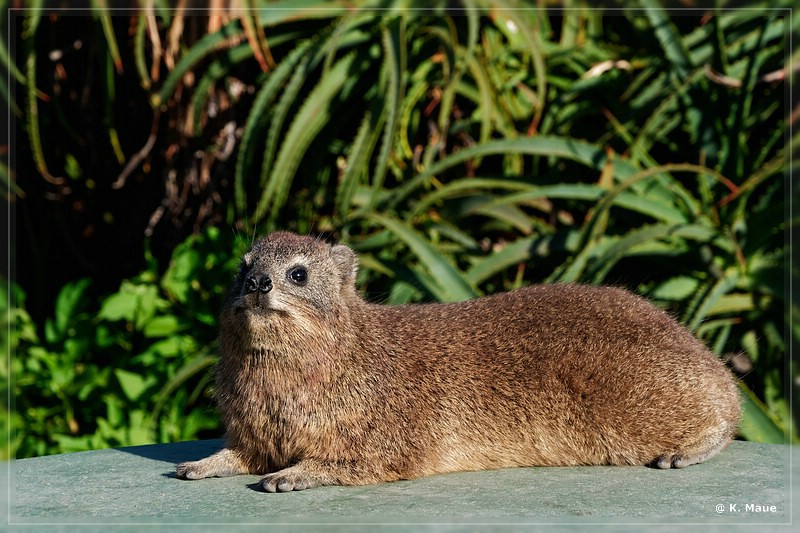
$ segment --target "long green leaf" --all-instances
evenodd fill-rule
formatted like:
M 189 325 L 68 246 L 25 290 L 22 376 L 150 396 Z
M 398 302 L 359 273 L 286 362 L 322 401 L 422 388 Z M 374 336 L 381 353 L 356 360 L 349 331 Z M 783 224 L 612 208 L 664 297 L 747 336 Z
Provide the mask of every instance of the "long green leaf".
M 103 0 L 96 0 L 92 2 L 100 19 L 102 28 L 110 55 L 113 60 L 116 72 L 121 74 L 123 71 L 123 65 L 119 49 L 108 9 Z
M 234 175 L 235 200 L 237 209 L 240 213 L 246 212 L 245 180 L 247 176 L 252 175 L 254 170 L 252 166 L 256 145 L 255 138 L 266 122 L 268 115 L 267 109 L 271 105 L 285 81 L 296 67 L 298 63 L 307 53 L 313 42 L 309 40 L 301 43 L 288 54 L 269 75 L 266 81 L 257 94 L 247 118 L 238 153 Z
M 357 55 L 353 52 L 340 60 L 322 77 L 298 111 L 293 122 L 285 136 L 265 188 L 254 215 L 252 222 L 256 223 L 266 215 L 268 210 L 271 225 L 277 218 L 278 211 L 284 202 L 298 166 L 315 136 L 331 116 L 331 102 L 347 80 L 350 70 Z
M 8 51 L 5 44 L 5 39 L 0 39 L 0 61 L 9 71 L 16 80 L 21 84 L 25 84 L 26 80 L 24 75 L 9 55 Z M 8 15 L 8 11 L 4 9 L 6 17 Z M 37 4 L 41 2 L 34 2 Z M 37 23 L 38 25 L 38 18 Z
M 604 220 L 600 217 L 606 215 L 618 196 L 628 189 L 632 188 L 638 183 L 652 177 L 662 175 L 666 171 L 687 171 L 707 174 L 725 183 L 728 179 L 713 170 L 698 165 L 688 164 L 670 164 L 643 170 L 631 176 L 614 186 L 598 203 L 592 213 L 592 217 L 586 229 L 586 242 L 597 239 L 603 230 L 605 225 L 597 222 Z M 693 198 L 686 207 L 692 215 L 699 214 L 697 203 Z M 680 191 L 677 185 L 673 190 Z
M 732 290 L 736 285 L 740 276 L 739 270 L 732 268 L 725 272 L 724 276 L 716 282 L 702 299 L 696 307 L 692 310 L 691 319 L 687 321 L 687 326 L 690 330 L 695 331 L 707 316 L 718 300 Z
M 500 252 L 494 253 L 483 259 L 475 263 L 469 270 L 466 275 L 470 283 L 474 285 L 481 283 L 492 276 L 512 266 L 529 260 L 532 255 L 532 250 L 536 245 L 537 241 L 545 240 L 548 237 L 533 236 L 518 239 L 503 248 Z
M 669 127 L 667 122 L 676 118 L 681 98 L 686 92 L 697 84 L 698 80 L 702 79 L 704 71 L 701 69 L 697 69 L 680 82 L 679 86 L 667 87 L 665 78 L 662 82 L 663 86 L 659 84 L 653 84 L 651 88 L 667 94 L 652 113 L 648 114 L 643 124 L 639 127 L 634 140 L 629 143 L 629 149 L 633 160 L 649 166 L 656 166 L 656 162 L 649 152 L 652 143 L 657 139 L 664 139 L 658 135 L 665 136 Z
M 283 135 L 283 127 L 290 110 L 299 96 L 304 83 L 312 68 L 313 60 L 312 55 L 306 55 L 295 69 L 292 76 L 286 85 L 280 98 L 277 103 L 271 111 L 271 118 L 265 142 L 259 182 L 262 190 L 266 187 L 272 170 L 280 141 Z
M 470 198 L 468 207 L 464 213 L 464 216 L 475 215 L 483 215 L 500 223 L 500 227 L 506 227 L 510 230 L 515 229 L 526 235 L 532 233 L 534 226 L 533 219 L 526 214 L 523 210 L 516 206 L 512 205 L 502 205 L 504 206 L 492 205 L 494 197 L 481 195 L 477 195 Z
M 468 63 L 469 71 L 478 86 L 480 122 L 481 123 L 479 143 L 483 144 L 487 143 L 490 139 L 492 131 L 492 118 L 494 113 L 497 112 L 496 108 L 493 104 L 497 96 L 494 92 L 491 84 L 481 62 L 473 56 Z
M 671 238 L 688 238 L 706 242 L 712 240 L 718 235 L 714 229 L 699 224 L 689 225 L 680 225 L 661 224 L 650 226 L 646 226 L 629 232 L 601 255 L 592 260 L 592 265 L 587 271 L 584 277 L 592 279 L 592 283 L 598 284 L 603 281 L 611 270 L 622 258 L 637 251 L 637 246 L 655 240 Z
M 43 149 L 39 125 L 39 116 L 36 83 L 37 58 L 35 49 L 32 42 L 33 36 L 26 43 L 27 52 L 26 63 L 26 93 L 27 105 L 26 122 L 28 137 L 36 166 L 41 175 L 52 183 L 62 183 L 64 178 L 54 177 L 49 171 Z M 31 26 L 38 24 L 39 12 L 34 12 L 28 19 L 35 19 L 36 22 L 30 21 Z
M 336 191 L 335 203 L 340 218 L 344 218 L 348 212 L 357 188 L 363 177 L 367 175 L 369 159 L 377 139 L 379 128 L 383 118 L 378 110 L 374 109 L 366 112 L 352 145 L 346 166 Z
M 579 184 L 563 184 L 539 186 L 530 186 L 530 190 L 504 196 L 494 201 L 495 205 L 512 204 L 519 204 L 542 198 L 553 198 L 596 201 L 608 195 L 608 190 L 594 184 L 577 183 Z M 611 198 L 607 207 L 616 206 L 647 215 L 664 222 L 678 223 L 687 221 L 687 216 L 674 205 L 665 204 L 660 201 L 636 195 L 630 192 L 620 192 Z
M 114 69 L 112 67 L 112 55 L 107 57 L 104 81 L 105 95 L 105 107 L 104 111 L 105 117 L 106 127 L 110 145 L 118 163 L 121 166 L 125 164 L 125 157 L 120 142 L 119 137 L 114 118 L 114 106 L 116 99 L 116 93 Z
M 656 37 L 660 42 L 666 57 L 679 77 L 685 79 L 692 67 L 691 60 L 683 44 L 683 39 L 666 13 L 659 3 L 655 0 L 642 0 L 642 6 L 646 8 L 645 13 L 654 29 Z
M 771 414 L 765 404 L 741 381 L 739 386 L 743 393 L 743 401 L 742 405 L 743 411 L 741 420 L 739 426 L 739 431 L 743 437 L 750 441 L 763 442 L 777 444 L 785 444 L 789 441 L 786 433 L 782 430 L 774 415 Z
M 446 301 L 460 301 L 473 298 L 478 295 L 476 289 L 469 284 L 465 277 L 421 236 L 407 225 L 395 219 L 382 215 L 371 213 L 366 217 L 376 222 L 390 231 L 398 238 L 403 241 L 425 266 L 432 275 L 433 283 L 439 288 L 439 292 Z
M 415 176 L 392 195 L 387 207 L 394 208 L 417 188 L 430 178 L 471 159 L 490 155 L 512 153 L 560 157 L 578 162 L 599 171 L 606 160 L 606 153 L 601 149 L 584 141 L 552 136 L 536 136 L 536 137 L 491 141 L 487 143 L 463 149 L 449 155 Z M 619 178 L 627 177 L 635 173 L 636 169 L 623 161 L 618 161 L 616 167 Z
M 754 53 L 757 51 L 766 48 L 767 40 L 766 30 L 774 21 L 777 15 L 773 14 L 764 19 L 764 25 L 759 29 L 760 39 L 753 45 L 753 49 L 747 60 L 747 66 L 742 83 L 742 88 L 738 93 L 739 98 L 734 101 L 728 123 L 728 145 L 736 148 L 731 150 L 727 163 L 724 168 L 730 173 L 740 175 L 745 172 L 746 160 L 751 158 L 748 148 L 747 136 L 744 122 L 751 114 L 751 109 L 756 87 L 759 68 L 770 59 L 763 54 Z
M 149 90 L 152 84 L 146 63 L 145 54 L 145 38 L 147 22 L 147 17 L 141 14 L 138 18 L 133 47 L 135 67 L 140 80 L 140 84 L 144 90 Z
M 382 144 L 378 156 L 372 182 L 373 193 L 369 203 L 369 207 L 375 206 L 378 199 L 378 193 L 382 190 L 390 155 L 395 146 L 395 142 L 400 103 L 403 98 L 403 90 L 404 86 L 401 71 L 400 47 L 402 40 L 401 32 L 403 31 L 402 19 L 398 19 L 383 30 L 382 41 L 384 52 L 384 64 L 386 84 L 384 112 L 386 116 Z
M 413 218 L 424 212 L 436 203 L 447 199 L 478 191 L 490 189 L 500 189 L 528 191 L 537 189 L 536 186 L 529 183 L 514 180 L 498 179 L 476 178 L 466 178 L 453 181 L 442 188 L 428 194 L 418 203 L 414 207 L 409 216 Z M 498 202 L 498 205 L 505 202 Z
M 253 12 L 264 27 L 276 26 L 282 23 L 293 22 L 302 16 L 304 20 L 320 19 L 324 20 L 347 15 L 354 8 L 346 4 L 341 4 L 320 0 L 276 0 L 262 3 L 268 7 L 256 7 Z
M 594 241 L 584 242 L 582 233 L 580 246 L 577 247 L 578 251 L 576 255 L 556 269 L 546 279 L 546 283 L 572 283 L 580 281 L 584 276 L 584 272 L 594 258 L 603 254 L 615 244 L 615 239 L 604 237 Z
M 547 69 L 542 49 L 542 42 L 536 24 L 532 24 L 525 20 L 524 14 L 537 19 L 543 17 L 542 12 L 524 12 L 516 10 L 506 12 L 510 19 L 514 21 L 516 28 L 526 45 L 525 49 L 530 55 L 536 81 L 536 98 L 534 115 L 528 130 L 532 133 L 538 130 L 538 126 L 543 112 L 547 94 Z
M 429 90 L 429 84 L 425 78 L 428 71 L 433 67 L 433 62 L 424 62 L 413 75 L 412 81 L 421 73 L 418 80 L 416 80 L 406 94 L 401 107 L 398 129 L 399 138 L 398 147 L 402 154 L 408 159 L 413 158 L 413 151 L 410 145 L 409 137 L 412 127 L 412 115 L 415 108 L 418 103 Z

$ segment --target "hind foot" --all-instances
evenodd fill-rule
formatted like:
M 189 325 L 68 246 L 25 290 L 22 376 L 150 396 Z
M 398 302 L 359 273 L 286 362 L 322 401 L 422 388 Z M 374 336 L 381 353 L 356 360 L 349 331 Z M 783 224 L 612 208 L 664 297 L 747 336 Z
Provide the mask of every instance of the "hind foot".
M 651 465 L 661 469 L 677 468 L 681 468 L 706 461 L 726 447 L 730 440 L 730 436 L 723 435 L 710 445 L 690 448 L 689 453 L 685 450 L 681 453 L 670 453 L 662 454 L 652 461 Z

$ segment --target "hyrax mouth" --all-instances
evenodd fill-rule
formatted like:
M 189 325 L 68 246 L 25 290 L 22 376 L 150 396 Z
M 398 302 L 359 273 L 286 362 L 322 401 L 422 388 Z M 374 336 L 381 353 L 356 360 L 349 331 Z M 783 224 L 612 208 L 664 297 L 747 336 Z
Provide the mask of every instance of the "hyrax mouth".
M 262 298 L 255 300 L 251 300 L 245 297 L 241 297 L 233 304 L 234 314 L 249 318 L 255 318 L 264 320 L 273 317 L 279 317 L 286 316 L 290 313 L 284 309 L 279 308 L 276 304 L 277 303 L 274 299 Z

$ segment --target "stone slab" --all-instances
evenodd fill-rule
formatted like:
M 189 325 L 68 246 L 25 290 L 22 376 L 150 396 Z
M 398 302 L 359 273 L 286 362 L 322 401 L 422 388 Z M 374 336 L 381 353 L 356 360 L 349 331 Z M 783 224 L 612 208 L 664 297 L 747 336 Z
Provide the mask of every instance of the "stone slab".
M 778 530 L 791 524 L 798 497 L 791 491 L 790 480 L 799 470 L 791 456 L 797 448 L 737 441 L 707 463 L 682 469 L 661 470 L 643 467 L 585 467 L 523 468 L 449 474 L 408 481 L 358 487 L 321 487 L 300 492 L 269 494 L 257 489 L 257 475 L 189 481 L 176 479 L 173 468 L 178 462 L 203 458 L 223 446 L 221 439 L 90 451 L 26 459 L 6 463 L 8 507 L 3 513 L 9 526 L 26 529 L 78 527 L 104 530 L 104 524 L 135 530 L 147 524 L 190 528 L 194 531 L 213 530 L 224 524 L 285 526 L 291 529 L 328 525 L 342 528 L 391 526 L 391 530 L 466 530 L 479 525 L 521 527 L 548 525 L 566 529 L 571 523 L 615 529 L 629 524 L 670 526 L 682 530 L 691 525 L 759 525 Z

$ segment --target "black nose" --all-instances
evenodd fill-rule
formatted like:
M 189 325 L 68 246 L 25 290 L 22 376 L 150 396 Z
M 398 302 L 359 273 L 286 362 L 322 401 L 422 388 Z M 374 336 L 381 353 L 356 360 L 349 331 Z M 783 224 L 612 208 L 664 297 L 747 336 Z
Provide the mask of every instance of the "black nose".
M 247 293 L 252 293 L 260 290 L 263 293 L 268 293 L 273 287 L 271 279 L 267 275 L 259 277 L 250 276 L 245 279 L 244 288 Z

